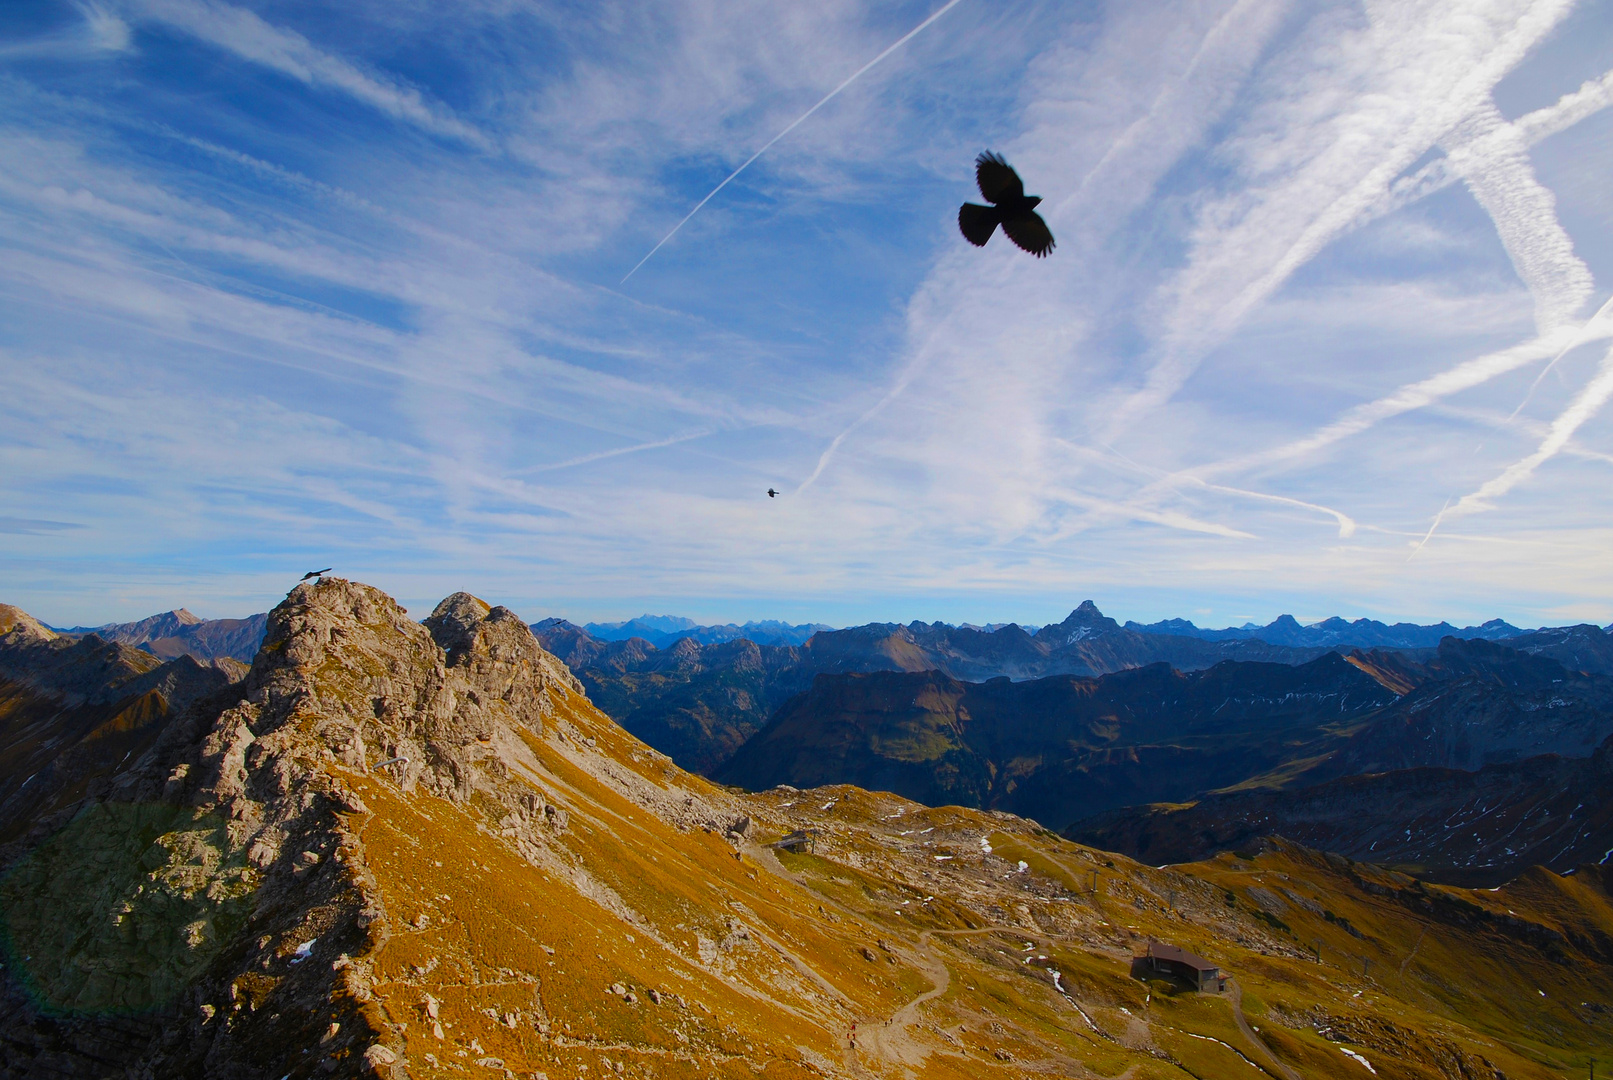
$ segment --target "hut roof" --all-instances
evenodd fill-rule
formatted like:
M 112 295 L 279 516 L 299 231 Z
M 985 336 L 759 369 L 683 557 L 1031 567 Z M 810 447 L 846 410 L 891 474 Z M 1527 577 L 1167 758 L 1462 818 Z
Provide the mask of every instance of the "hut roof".
M 1219 966 L 1202 957 L 1176 946 L 1150 940 L 1147 954 L 1149 958 L 1182 964 L 1201 972 L 1219 971 Z

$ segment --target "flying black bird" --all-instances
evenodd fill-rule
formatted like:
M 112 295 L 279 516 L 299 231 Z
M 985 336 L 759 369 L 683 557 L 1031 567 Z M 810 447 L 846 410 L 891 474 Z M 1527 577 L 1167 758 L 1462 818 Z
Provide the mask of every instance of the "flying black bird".
M 959 227 L 966 239 L 976 246 L 984 246 L 1000 223 L 1009 239 L 1022 249 L 1040 258 L 1045 256 L 1055 247 L 1055 241 L 1046 224 L 1034 209 L 1042 200 L 1039 196 L 1025 196 L 1022 180 L 1000 155 L 987 150 L 976 158 L 976 181 L 984 198 L 993 205 L 988 207 L 966 202 L 959 208 Z
M 330 572 L 332 568 L 324 568 L 326 569 L 306 573 L 301 580 L 306 581 L 312 578 L 319 578 L 324 574 Z
M 767 491 L 768 496 L 771 498 L 776 497 L 779 493 L 775 489 L 769 488 Z

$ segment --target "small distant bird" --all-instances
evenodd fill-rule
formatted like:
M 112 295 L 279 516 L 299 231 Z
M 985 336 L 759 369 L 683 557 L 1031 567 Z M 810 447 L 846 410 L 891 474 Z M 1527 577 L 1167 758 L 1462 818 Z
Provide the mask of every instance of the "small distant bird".
M 331 572 L 331 568 L 326 568 L 322 570 L 312 571 L 305 574 L 301 580 L 304 581 L 320 578 L 323 574 Z
M 779 493 L 775 489 L 769 488 L 767 491 L 768 496 L 772 498 L 776 497 Z
M 960 208 L 958 218 L 961 233 L 975 246 L 984 246 L 1000 223 L 1009 239 L 1022 249 L 1039 258 L 1047 255 L 1055 245 L 1053 235 L 1034 208 L 1043 200 L 1038 196 L 1025 196 L 1022 180 L 1000 155 L 987 150 L 976 158 L 977 183 L 984 198 L 993 205 L 988 207 L 966 202 Z

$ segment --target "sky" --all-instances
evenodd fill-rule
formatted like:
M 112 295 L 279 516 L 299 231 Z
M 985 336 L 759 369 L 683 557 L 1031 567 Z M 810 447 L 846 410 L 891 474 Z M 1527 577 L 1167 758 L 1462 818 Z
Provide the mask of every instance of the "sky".
M 0 10 L 0 597 L 58 626 L 131 619 L 181 605 L 210 618 L 267 610 L 307 570 L 325 567 L 385 589 L 420 614 L 459 588 L 536 618 L 618 619 L 660 611 L 706 620 L 1055 622 L 1088 597 L 1113 617 L 1233 625 L 1281 614 L 1540 625 L 1613 618 L 1613 0 L 1038 2 L 362 0 L 10 0 Z M 1037 195 L 1058 247 L 1039 261 L 998 238 L 971 248 L 955 226 L 981 150 L 1001 151 Z M 659 247 L 702 198 L 766 147 Z

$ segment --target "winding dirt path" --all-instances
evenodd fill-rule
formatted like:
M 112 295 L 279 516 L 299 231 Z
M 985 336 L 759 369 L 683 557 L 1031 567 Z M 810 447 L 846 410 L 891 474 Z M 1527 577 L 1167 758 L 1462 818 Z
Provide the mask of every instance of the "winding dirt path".
M 1398 975 L 1399 979 L 1404 980 L 1407 967 L 1416 956 L 1422 942 L 1427 932 L 1427 928 L 1424 927 L 1412 949 L 1399 966 Z
M 1242 1009 L 1241 1000 L 1241 988 L 1236 980 L 1232 978 L 1229 982 L 1229 994 L 1234 1020 L 1241 1033 L 1260 1054 L 1287 1080 L 1301 1080 L 1300 1076 L 1290 1067 L 1278 1060 L 1249 1024 Z

